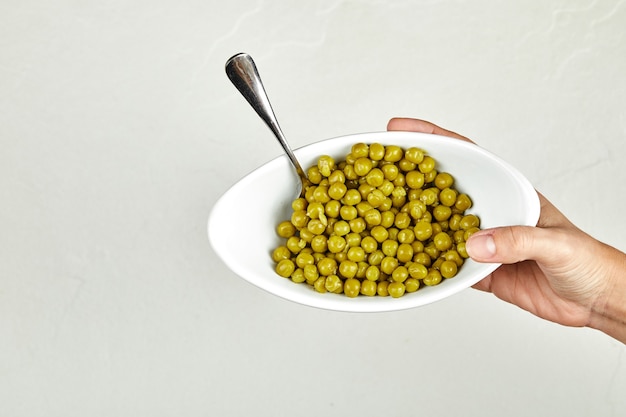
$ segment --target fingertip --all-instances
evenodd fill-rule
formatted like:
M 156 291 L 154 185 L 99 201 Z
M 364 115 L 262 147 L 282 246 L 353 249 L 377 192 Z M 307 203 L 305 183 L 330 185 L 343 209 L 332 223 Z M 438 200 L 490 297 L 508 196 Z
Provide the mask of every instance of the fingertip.
M 435 125 L 429 122 L 423 120 L 412 118 L 396 117 L 392 117 L 389 121 L 387 125 L 387 130 L 400 131 L 409 131 L 427 133 L 434 133 Z
M 487 232 L 473 234 L 466 242 L 466 249 L 469 256 L 473 259 L 480 262 L 487 262 L 492 260 L 495 256 L 497 252 L 496 244 L 492 232 L 487 231 Z
M 454 132 L 443 128 L 426 120 L 412 118 L 394 117 L 389 120 L 387 127 L 387 131 L 406 131 L 422 133 L 433 134 L 450 137 L 463 140 L 468 142 L 473 143 L 471 140 Z

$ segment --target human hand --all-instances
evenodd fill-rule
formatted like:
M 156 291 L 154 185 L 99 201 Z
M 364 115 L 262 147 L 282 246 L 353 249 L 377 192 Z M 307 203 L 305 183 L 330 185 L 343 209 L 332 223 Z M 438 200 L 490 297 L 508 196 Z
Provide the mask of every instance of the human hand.
M 501 227 L 477 232 L 468 239 L 466 247 L 471 258 L 479 262 L 503 263 L 494 272 L 475 285 L 476 289 L 491 292 L 499 298 L 522 308 L 539 317 L 568 326 L 587 326 L 596 328 L 626 343 L 626 282 L 623 277 L 626 270 L 626 255 L 616 249 L 602 243 L 580 230 L 543 196 L 538 193 L 541 205 L 540 217 L 536 227 L 524 226 Z M 394 118 L 389 121 L 387 129 L 428 133 L 451 137 L 472 142 L 468 138 L 423 120 L 402 118 Z

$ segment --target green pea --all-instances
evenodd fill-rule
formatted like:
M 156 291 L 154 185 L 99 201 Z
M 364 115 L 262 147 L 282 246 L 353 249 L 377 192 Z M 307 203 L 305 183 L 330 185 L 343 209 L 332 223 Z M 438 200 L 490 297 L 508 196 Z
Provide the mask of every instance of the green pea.
M 382 272 L 388 275 L 391 275 L 395 269 L 399 266 L 399 262 L 398 261 L 395 257 L 389 256 L 385 256 L 381 262 L 380 267 L 381 272 Z
M 361 241 L 361 246 L 366 253 L 371 253 L 377 250 L 378 248 L 378 244 L 379 242 L 371 236 L 365 236 Z
M 418 262 L 414 262 L 409 265 L 408 270 L 410 276 L 415 279 L 423 279 L 427 276 L 428 272 L 428 267 Z
M 334 254 L 341 252 L 346 246 L 347 245 L 345 240 L 342 236 L 333 235 L 327 240 L 328 250 L 332 253 L 336 253 Z
M 381 209 L 381 221 L 380 225 L 385 228 L 390 228 L 393 224 L 394 226 L 395 218 L 396 218 L 395 213 L 392 212 L 388 210 L 382 210 L 382 207 Z
M 343 260 L 339 265 L 339 274 L 345 278 L 354 278 L 356 275 L 358 269 L 358 265 L 356 262 L 348 260 Z
M 325 203 L 329 201 L 330 201 L 331 198 L 328 193 L 328 187 L 326 186 L 321 186 L 321 185 L 314 188 L 313 197 L 315 202 L 316 201 L 321 203 Z
M 379 225 L 374 227 L 373 227 L 371 231 L 371 235 L 377 242 L 381 243 L 387 239 L 389 235 L 389 234 L 388 230 L 384 227 Z
M 456 213 L 452 214 L 449 220 L 449 226 L 450 230 L 456 231 L 460 229 L 460 222 L 462 218 L 461 214 Z
M 437 285 L 441 282 L 442 278 L 442 276 L 440 272 L 436 270 L 433 269 L 428 272 L 427 276 L 423 279 L 423 283 L 428 286 L 432 286 Z
M 430 255 L 428 253 L 424 252 L 419 252 L 414 255 L 414 262 L 421 264 L 428 267 L 432 264 L 432 259 Z
M 454 183 L 454 179 L 451 174 L 444 172 L 442 172 L 437 174 L 434 181 L 437 188 L 443 190 L 443 189 L 452 187 Z
M 372 191 L 367 195 L 367 201 L 371 206 L 376 208 L 383 204 L 384 200 L 385 200 L 385 196 L 382 191 L 376 189 Z
M 331 184 L 328 189 L 328 193 L 329 197 L 335 200 L 340 200 L 345 195 L 347 191 L 347 187 L 344 183 L 340 182 L 336 182 L 332 184 Z
M 388 145 L 385 150 L 385 154 L 383 159 L 388 162 L 396 162 L 400 161 L 403 157 L 404 156 L 404 152 L 402 148 L 398 146 L 394 145 Z
M 389 296 L 388 285 L 389 287 L 389 281 L 379 281 L 377 284 L 377 292 L 378 296 L 384 297 Z
M 415 254 L 417 254 L 424 251 L 424 243 L 418 240 L 414 240 L 411 244 L 412 247 Z
M 472 206 L 472 202 L 471 200 L 467 194 L 459 194 L 455 203 L 455 208 L 461 212 L 463 212 L 468 209 Z
M 319 184 L 323 178 L 321 173 L 318 167 L 316 166 L 312 166 L 314 167 L 310 167 L 307 171 L 307 177 L 311 183 L 315 184 Z
M 406 228 L 399 231 L 397 238 L 400 243 L 404 243 L 409 244 L 413 243 L 415 239 L 415 236 L 413 230 L 408 228 Z
M 426 206 L 423 201 L 417 200 L 413 200 L 408 203 L 408 212 L 410 216 L 414 219 L 418 219 L 422 218 L 422 217 L 427 210 Z
M 418 165 L 418 169 L 423 173 L 427 173 L 433 171 L 435 168 L 436 163 L 434 159 L 430 156 L 426 155 L 422 161 Z
M 406 180 L 405 175 L 401 172 L 399 172 L 397 176 L 392 182 L 396 187 L 404 187 L 406 184 Z
M 306 242 L 298 237 L 297 236 L 293 236 L 289 238 L 288 239 L 286 243 L 287 248 L 293 253 L 296 254 L 300 252 L 305 246 L 306 248 Z
M 418 148 L 414 147 L 409 147 L 405 152 L 405 158 L 410 161 L 416 164 L 418 164 L 422 162 L 424 158 L 425 154 L 426 153 L 422 150 Z
M 433 241 L 436 248 L 440 251 L 444 251 L 450 249 L 452 246 L 452 240 L 449 235 L 445 232 L 438 232 L 434 237 Z
M 411 161 L 406 158 L 404 158 L 399 161 L 398 160 L 398 165 L 399 169 L 405 172 L 407 172 L 415 170 L 417 166 L 417 164 Z
M 321 220 L 317 219 L 313 219 L 308 222 L 307 227 L 308 231 L 315 235 L 320 235 L 325 232 L 326 228 L 326 227 Z
M 282 245 L 274 249 L 272 253 L 272 257 L 273 261 L 277 263 L 282 260 L 291 258 L 292 253 L 286 246 Z
M 432 236 L 433 232 L 432 224 L 430 222 L 420 221 L 414 227 L 413 231 L 416 239 L 423 242 L 427 240 Z
M 396 256 L 400 262 L 404 262 L 405 263 L 411 261 L 413 258 L 414 253 L 413 248 L 410 244 L 406 243 L 401 243 L 397 248 L 396 252 Z
M 441 252 L 435 245 L 432 241 L 427 245 L 425 245 L 424 249 L 424 253 L 428 254 L 433 260 L 438 258 Z
M 447 261 L 442 262 L 442 263 L 439 270 L 440 270 L 441 275 L 445 278 L 451 278 L 455 276 L 457 274 L 458 268 L 457 264 L 453 261 L 445 260 Z
M 357 263 L 358 267 L 356 277 L 357 278 L 362 280 L 366 278 L 366 271 L 369 266 L 370 266 L 365 260 L 359 261 Z
M 306 282 L 306 278 L 304 277 L 304 273 L 302 268 L 298 268 L 290 275 L 291 280 L 295 283 L 301 283 Z
M 408 269 L 404 266 L 401 265 L 396 267 L 393 271 L 391 275 L 392 276 L 392 280 L 396 282 L 403 282 L 408 278 L 409 274 Z
M 354 165 L 348 164 L 342 169 L 347 180 L 356 180 L 358 177 L 354 169 Z
M 296 227 L 289 221 L 282 221 L 277 227 L 277 235 L 283 238 L 288 238 L 295 235 L 296 229 Z
M 291 206 L 293 211 L 297 211 L 304 210 L 307 208 L 308 203 L 306 199 L 301 197 L 293 201 Z
M 301 252 L 301 253 L 297 255 L 295 263 L 299 268 L 303 268 L 307 265 L 314 265 L 315 261 L 313 255 L 310 253 Z
M 436 206 L 433 210 L 433 216 L 437 221 L 442 222 L 448 220 L 452 214 L 452 212 L 451 208 L 445 205 L 438 205 L 440 206 Z
M 332 172 L 335 168 L 335 163 L 334 159 L 330 156 L 326 155 L 324 155 L 318 158 L 317 166 L 322 176 L 326 177 L 330 176 Z
M 349 221 L 350 229 L 352 232 L 359 233 L 363 232 L 366 228 L 366 223 L 364 219 L 359 217 L 356 218 Z
M 411 224 L 411 217 L 406 213 L 400 212 L 395 215 L 394 224 L 397 228 L 402 229 L 407 229 Z M 295 232 L 295 227 L 294 230 Z
M 324 284 L 325 288 L 328 292 L 335 293 L 341 293 L 343 290 L 343 281 L 336 275 L 330 275 L 325 278 L 325 282 Z
M 478 227 L 480 223 L 479 218 L 475 215 L 471 214 L 463 217 L 460 222 L 460 228 L 464 230 L 469 230 L 467 229 Z
M 337 221 L 334 225 L 334 233 L 338 236 L 344 236 L 350 233 L 350 227 L 349 223 L 344 220 L 339 220 L 341 221 Z
M 366 258 L 366 253 L 364 249 L 362 247 L 358 246 L 353 246 L 348 250 L 347 254 L 347 258 L 352 261 L 356 262 L 360 262 L 365 260 Z
M 464 260 L 459 253 L 458 250 L 452 249 L 450 250 L 449 250 L 444 254 L 444 258 L 448 261 L 450 261 L 454 262 L 457 266 L 457 267 L 461 267 L 463 265 L 464 261 Z
M 342 206 L 339 213 L 341 218 L 348 221 L 357 218 L 358 214 L 357 210 L 354 206 L 350 206 L 346 205 L 347 206 Z
M 392 257 L 396 255 L 399 245 L 397 241 L 387 239 L 383 243 L 382 241 L 381 249 L 385 255 Z
M 362 157 L 357 159 L 356 160 L 354 164 L 354 169 L 356 174 L 361 177 L 365 176 L 372 170 L 373 166 L 373 162 L 370 158 Z
M 325 293 L 327 292 L 326 285 L 326 277 L 321 276 L 323 277 L 320 277 L 314 281 L 313 286 L 316 291 L 320 293 Z
M 374 187 L 379 187 L 377 186 L 383 185 L 382 184 L 384 180 L 384 175 L 382 171 L 378 168 L 373 168 L 365 177 L 368 184 Z
M 337 263 L 334 259 L 327 257 L 323 257 L 317 264 L 317 268 L 320 274 L 326 276 L 333 275 L 331 274 L 336 274 L 337 270 Z
M 385 257 L 385 254 L 380 250 L 376 250 L 368 255 L 368 263 L 371 265 L 380 266 L 382 262 L 382 261 Z
M 319 253 L 323 253 L 327 251 L 328 249 L 327 241 L 327 237 L 324 235 L 317 235 L 311 240 L 310 245 L 313 251 Z
M 444 205 L 449 207 L 453 206 L 456 202 L 457 196 L 457 192 L 454 190 L 449 188 L 445 188 L 440 192 L 439 197 L 439 201 Z
M 406 290 L 406 289 L 405 285 L 401 282 L 392 282 L 388 284 L 387 292 L 388 290 L 389 295 L 394 298 L 398 298 L 403 296 Z
M 372 143 L 369 147 L 369 158 L 373 160 L 374 161 L 379 161 L 383 159 L 385 154 L 385 147 L 382 145 L 378 143 Z
M 382 216 L 380 212 L 380 211 L 375 208 L 372 208 L 366 212 L 364 216 L 365 221 L 368 225 L 372 226 L 376 226 L 381 224 L 382 220 Z
M 303 272 L 305 279 L 308 283 L 313 283 L 318 279 L 320 275 L 320 271 L 316 265 L 305 265 L 303 268 Z
M 464 231 L 463 240 L 466 242 L 468 240 L 471 235 L 479 231 L 480 229 L 477 227 L 472 227 Z
M 367 144 L 363 143 L 355 143 L 351 148 L 351 153 L 355 158 L 368 157 L 369 155 L 369 147 Z
M 407 278 L 404 282 L 406 293 L 412 293 L 418 290 L 420 286 L 420 281 L 414 278 Z
M 458 243 L 456 246 L 457 251 L 461 257 L 465 259 L 469 258 L 469 256 L 466 249 L 466 245 L 465 242 L 460 242 L 462 243 Z
M 360 293 L 366 296 L 372 296 L 376 295 L 377 291 L 377 283 L 372 281 L 366 280 L 361 282 L 360 287 Z
M 382 192 L 382 194 L 386 197 L 390 196 L 396 188 L 396 187 L 392 182 L 387 179 L 384 179 L 382 185 L 378 186 L 378 190 Z
M 398 176 L 399 172 L 399 167 L 394 164 L 386 164 L 380 167 L 384 175 L 385 179 L 386 179 L 390 181 L 394 181 Z
M 380 277 L 380 270 L 377 265 L 376 267 L 375 265 L 371 265 L 367 268 L 366 273 L 366 279 L 370 281 L 377 281 Z
M 362 239 L 361 234 L 353 232 L 349 232 L 344 238 L 346 241 L 346 243 L 349 248 L 356 247 L 360 247 L 360 244 Z
M 431 206 L 438 202 L 438 189 L 434 188 L 429 188 L 424 190 L 423 190 L 421 194 L 420 195 L 420 199 L 422 202 L 428 206 Z
M 339 201 L 335 200 L 331 200 L 325 204 L 324 207 L 324 214 L 326 217 L 337 218 L 340 214 L 340 212 L 343 207 Z
M 309 219 L 308 215 L 307 217 L 307 212 L 303 210 L 293 211 L 291 218 L 291 223 L 297 228 L 301 228 L 305 227 Z
M 414 189 L 420 189 L 424 186 L 425 180 L 424 173 L 417 171 L 410 171 L 405 174 L 405 178 L 406 184 L 409 188 Z
M 328 179 L 330 185 L 337 183 L 341 183 L 345 184 L 346 180 L 345 173 L 341 170 L 336 170 L 332 172 L 332 173 L 328 178 Z
M 360 292 L 361 283 L 358 279 L 352 278 L 350 278 L 345 280 L 344 285 L 344 294 L 349 297 L 353 298 L 358 296 Z
M 289 259 L 284 259 L 280 261 L 279 261 L 276 266 L 276 270 L 277 274 L 288 279 L 291 275 L 295 270 L 295 266 L 294 262 Z

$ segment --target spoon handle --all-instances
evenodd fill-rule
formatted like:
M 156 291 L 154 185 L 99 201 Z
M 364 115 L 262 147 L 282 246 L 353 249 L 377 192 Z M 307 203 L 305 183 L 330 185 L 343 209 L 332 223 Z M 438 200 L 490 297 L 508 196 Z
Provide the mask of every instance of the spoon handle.
M 292 163 L 300 177 L 304 179 L 306 176 L 301 166 L 292 151 L 284 136 L 274 113 L 260 77 L 256 66 L 251 56 L 245 53 L 239 53 L 230 58 L 226 63 L 226 73 L 230 80 L 272 131 L 276 137 Z

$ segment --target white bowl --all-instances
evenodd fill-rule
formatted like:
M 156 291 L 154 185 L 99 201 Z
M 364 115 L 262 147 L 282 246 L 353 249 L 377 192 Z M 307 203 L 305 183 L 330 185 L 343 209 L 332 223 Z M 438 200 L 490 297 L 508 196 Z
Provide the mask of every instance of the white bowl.
M 500 265 L 479 263 L 468 258 L 456 276 L 431 287 L 423 286 L 417 291 L 398 298 L 374 296 L 350 298 L 342 294 L 319 293 L 306 283 L 298 284 L 276 275 L 271 253 L 283 240 L 277 236 L 275 229 L 278 222 L 291 218 L 291 202 L 296 198 L 298 179 L 286 156 L 280 156 L 253 171 L 230 188 L 213 207 L 208 222 L 208 235 L 214 250 L 232 271 L 258 287 L 287 300 L 318 308 L 350 312 L 378 312 L 408 309 L 437 301 L 466 289 L 493 272 Z M 455 187 L 470 196 L 474 205 L 468 212 L 479 215 L 482 228 L 511 225 L 537 225 L 540 209 L 538 195 L 528 180 L 514 168 L 496 156 L 472 143 L 441 136 L 409 132 L 379 132 L 351 135 L 322 141 L 294 150 L 295 154 L 305 169 L 314 164 L 320 155 L 331 155 L 337 160 L 345 159 L 353 144 L 359 142 L 422 148 L 437 161 L 437 170 L 451 173 L 456 178 Z

